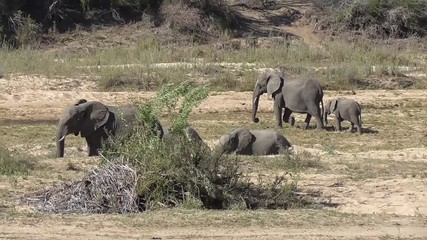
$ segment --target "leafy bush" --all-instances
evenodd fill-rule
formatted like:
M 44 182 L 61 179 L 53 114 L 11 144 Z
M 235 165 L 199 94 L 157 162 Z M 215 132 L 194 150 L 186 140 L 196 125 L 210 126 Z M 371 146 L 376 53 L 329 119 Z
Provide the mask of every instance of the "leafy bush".
M 28 173 L 29 171 L 33 169 L 33 164 L 30 157 L 25 155 L 13 152 L 2 146 L 0 146 L 0 174 L 3 175 L 24 175 Z
M 188 118 L 192 109 L 208 96 L 208 88 L 204 86 L 195 87 L 191 82 L 184 82 L 179 84 L 169 84 L 164 86 L 157 92 L 156 97 L 140 106 L 140 121 L 145 125 L 150 125 L 158 119 L 163 110 L 167 109 L 169 120 L 171 124 L 168 138 L 173 141 L 163 141 L 153 135 L 153 132 L 138 128 L 134 132 L 132 136 L 124 140 L 108 143 L 102 152 L 104 164 L 115 163 L 128 164 L 134 167 L 139 176 L 137 186 L 138 201 L 140 210 L 148 210 L 163 207 L 181 206 L 219 209 L 230 208 L 287 207 L 296 201 L 291 196 L 296 187 L 295 183 L 288 183 L 286 178 L 278 178 L 274 183 L 259 185 L 252 184 L 240 171 L 240 159 L 236 156 L 223 155 L 219 150 L 210 151 L 190 142 L 182 132 L 188 125 Z
M 236 183 L 239 175 L 236 158 L 230 159 L 220 154 L 213 154 L 195 146 L 184 137 L 183 132 L 184 128 L 188 126 L 187 120 L 191 110 L 207 97 L 209 90 L 205 87 L 194 87 L 189 81 L 181 84 L 171 84 L 163 86 L 157 93 L 155 98 L 151 101 L 147 102 L 140 107 L 141 115 L 140 121 L 145 125 L 150 125 L 159 118 L 164 107 L 168 110 L 171 123 L 170 133 L 175 139 L 174 144 L 167 144 L 152 135 L 153 133 L 139 129 L 128 139 L 121 143 L 110 143 L 103 152 L 106 159 L 112 159 L 116 161 L 129 163 L 136 168 L 140 176 L 137 188 L 140 208 L 146 210 L 162 206 L 174 206 L 187 200 L 197 199 L 207 207 L 218 208 L 223 208 L 224 197 Z M 179 99 L 181 105 L 180 112 L 175 112 Z
M 334 0 L 317 0 L 317 6 L 327 6 L 336 11 L 336 14 L 331 14 L 331 17 L 327 17 L 319 26 L 340 32 L 357 31 L 365 31 L 369 33 L 371 37 L 407 37 L 414 35 L 425 36 L 427 33 L 427 1 L 417 0 L 354 0 L 353 1 L 345 0 L 338 1 Z
M 33 19 L 28 16 L 25 16 L 22 11 L 17 11 L 10 20 L 12 29 L 14 33 L 14 36 L 11 40 L 13 44 L 18 47 L 25 46 L 31 46 L 36 44 L 39 40 L 41 30 L 40 25 L 36 23 Z

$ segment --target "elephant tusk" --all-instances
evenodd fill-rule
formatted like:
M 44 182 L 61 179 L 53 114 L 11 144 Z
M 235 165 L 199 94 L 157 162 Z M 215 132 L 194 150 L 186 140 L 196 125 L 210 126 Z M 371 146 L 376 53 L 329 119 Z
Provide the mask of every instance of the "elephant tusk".
M 64 141 L 65 137 L 65 135 L 59 139 L 58 142 Z

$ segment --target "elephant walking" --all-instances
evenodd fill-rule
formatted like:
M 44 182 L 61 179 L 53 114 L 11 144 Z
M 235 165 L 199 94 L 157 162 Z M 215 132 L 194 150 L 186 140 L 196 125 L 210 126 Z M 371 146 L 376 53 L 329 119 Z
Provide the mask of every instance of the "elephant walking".
M 97 101 L 88 101 L 84 99 L 80 99 L 76 104 L 65 109 L 60 118 L 56 135 L 57 157 L 64 157 L 65 136 L 69 134 L 73 133 L 76 137 L 80 133 L 81 137 L 85 138 L 88 146 L 88 152 L 89 156 L 98 156 L 98 151 L 102 146 L 102 142 L 112 135 L 117 137 L 124 136 L 130 133 L 137 120 L 138 110 L 136 106 L 127 106 L 117 107 L 107 106 Z M 163 128 L 158 121 L 152 128 L 159 133 L 159 137 L 163 137 Z
M 231 153 L 235 152 L 236 154 L 245 155 L 263 155 L 280 154 L 283 150 L 287 150 L 292 146 L 288 140 L 279 131 L 274 129 L 256 130 L 249 130 L 245 128 L 238 128 L 228 134 L 223 135 L 219 140 L 220 144 L 220 148 L 226 153 Z
M 323 91 L 318 81 L 312 78 L 286 78 L 281 74 L 276 73 L 264 73 L 259 76 L 255 84 L 253 92 L 253 104 L 252 119 L 256 124 L 260 120 L 256 117 L 260 96 L 265 93 L 266 93 L 274 99 L 274 111 L 276 119 L 276 126 L 280 128 L 282 127 L 282 119 L 293 126 L 295 123 L 295 119 L 291 116 L 292 112 L 307 114 L 305 121 L 301 126 L 302 129 L 306 129 L 310 122 L 312 116 L 314 116 L 317 122 L 317 129 L 322 129 L 323 127 L 322 114 L 323 112 L 320 107 L 320 102 L 323 109 Z M 282 111 L 284 107 L 283 119 L 282 116 Z
M 350 132 L 352 132 L 356 126 L 357 133 L 362 134 L 361 108 L 360 104 L 353 100 L 349 99 L 337 98 L 339 99 L 334 99 L 327 102 L 325 106 L 324 113 L 324 122 L 326 126 L 327 122 L 327 115 L 333 113 L 335 116 L 335 124 L 336 122 L 335 129 L 337 131 L 341 131 L 341 122 L 344 120 L 351 121 L 351 126 L 349 129 Z

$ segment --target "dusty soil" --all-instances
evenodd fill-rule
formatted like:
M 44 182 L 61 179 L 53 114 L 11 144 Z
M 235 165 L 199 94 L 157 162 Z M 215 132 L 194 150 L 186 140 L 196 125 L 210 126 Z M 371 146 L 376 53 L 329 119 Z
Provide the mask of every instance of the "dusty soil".
M 52 157 L 56 122 L 64 107 L 82 98 L 100 101 L 109 105 L 118 105 L 143 101 L 154 96 L 154 92 L 101 92 L 97 87 L 96 80 L 85 77 L 64 78 L 14 74 L 0 78 L 0 142 L 11 148 L 25 151 L 39 158 L 40 164 L 49 171 L 49 178 L 45 177 L 46 172 L 36 172 L 33 176 L 13 178 L 0 177 L 0 239 L 181 239 L 292 239 L 427 239 L 427 146 L 427 134 L 425 119 L 427 115 L 427 91 L 414 89 L 404 90 L 369 90 L 349 92 L 325 92 L 325 101 L 338 96 L 355 99 L 364 106 L 364 127 L 369 132 L 359 137 L 353 134 L 328 132 L 320 133 L 310 130 L 285 128 L 283 133 L 295 142 L 295 152 L 307 151 L 319 159 L 320 163 L 326 166 L 322 171 L 307 171 L 298 175 L 298 186 L 305 192 L 319 192 L 318 201 L 329 203 L 321 210 L 303 209 L 265 211 L 225 211 L 168 210 L 132 215 L 48 215 L 36 213 L 30 208 L 18 204 L 17 200 L 22 194 L 66 180 L 71 180 L 83 175 L 97 164 L 97 158 L 86 158 L 85 145 L 81 139 L 71 138 L 66 150 L 67 156 L 63 161 Z M 251 92 L 222 92 L 213 94 L 193 111 L 193 123 L 212 148 L 216 144 L 219 134 L 235 126 L 266 127 L 272 124 L 272 102 L 265 96 L 261 97 L 260 112 L 267 123 L 263 125 L 255 125 L 250 122 Z M 309 7 L 303 1 L 287 1 L 286 7 L 278 10 L 264 11 L 245 9 L 241 10 L 243 15 L 256 20 L 260 31 L 266 33 L 291 34 L 301 37 L 309 44 L 317 44 L 322 39 L 309 28 L 294 22 L 275 24 L 286 11 L 296 10 L 302 13 Z M 43 129 L 33 130 L 49 136 L 41 142 L 32 136 L 28 142 L 18 136 L 22 132 L 12 132 L 18 128 L 24 132 L 37 125 L 43 125 Z M 74 45 L 73 38 L 78 36 L 71 36 L 60 49 L 79 49 L 83 44 Z M 87 48 L 97 48 L 106 38 L 98 40 L 89 38 Z M 71 162 L 79 167 L 79 171 L 67 171 L 67 165 Z M 124 41 L 128 43 L 137 39 L 131 30 Z M 265 174 L 282 174 L 281 172 L 268 170 Z M 298 114 L 297 120 L 301 121 L 304 117 Z M 329 143 L 336 147 L 326 149 Z M 216 128 L 215 133 L 211 131 L 212 126 Z
M 407 148 L 399 150 L 382 150 L 355 152 L 337 151 L 333 154 L 328 153 L 318 143 L 295 145 L 295 152 L 306 151 L 319 157 L 320 161 L 331 165 L 331 173 L 304 173 L 299 176 L 298 185 L 306 191 L 320 191 L 319 201 L 329 201 L 331 211 L 354 214 L 366 214 L 372 218 L 385 220 L 374 223 L 375 228 L 368 224 L 356 226 L 350 224 L 338 225 L 332 230 L 323 224 L 321 228 L 308 224 L 303 229 L 290 223 L 289 227 L 279 226 L 264 228 L 255 225 L 247 228 L 220 227 L 216 228 L 205 226 L 195 229 L 189 226 L 162 228 L 153 227 L 143 231 L 128 227 L 136 231 L 131 234 L 128 228 L 114 227 L 114 221 L 102 220 L 105 216 L 94 217 L 93 222 L 102 225 L 92 232 L 93 225 L 86 222 L 88 217 L 67 217 L 68 221 L 56 221 L 55 217 L 43 215 L 31 220 L 19 217 L 3 223 L 0 231 L 8 238 L 31 238 L 37 236 L 46 239 L 66 237 L 74 239 L 81 238 L 99 239 L 112 238 L 146 238 L 153 236 L 164 238 L 209 238 L 223 239 L 236 238 L 251 239 L 257 237 L 272 239 L 287 237 L 302 239 L 313 237 L 324 239 L 337 238 L 351 239 L 355 237 L 372 238 L 389 235 L 396 236 L 397 232 L 403 237 L 422 238 L 427 237 L 427 204 L 425 200 L 427 192 L 427 181 L 425 177 L 398 176 L 351 179 L 337 173 L 342 166 L 338 163 L 353 163 L 370 161 L 387 162 L 412 162 L 427 163 L 427 147 Z M 50 79 L 40 76 L 27 76 L 13 75 L 0 80 L 0 125 L 6 126 L 44 122 L 54 125 L 64 107 L 81 98 L 96 100 L 113 105 L 140 102 L 153 96 L 154 92 L 97 92 L 96 83 L 88 79 L 72 79 L 66 78 Z M 339 95 L 355 99 L 363 105 L 378 109 L 401 108 L 414 102 L 422 102 L 421 108 L 427 98 L 426 90 L 404 90 L 382 91 L 337 92 L 326 92 L 325 100 Z M 212 116 L 236 112 L 249 116 L 251 109 L 251 92 L 224 92 L 214 93 L 195 110 L 193 115 Z M 93 166 L 93 161 L 85 157 L 84 145 L 81 141 L 79 145 L 69 146 L 67 150 L 72 161 L 92 161 L 88 166 Z M 19 147 L 36 155 L 47 155 L 49 151 L 46 144 L 33 143 L 23 144 Z M 44 162 L 60 172 L 64 172 L 65 162 L 58 163 L 54 158 L 48 158 Z M 262 112 L 271 114 L 272 110 L 271 100 L 263 97 L 260 104 Z M 209 138 L 202 130 L 201 134 L 212 147 L 217 142 L 216 138 Z M 19 212 L 32 212 L 32 210 L 11 204 Z M 2 183 L 3 189 L 13 189 L 13 184 L 7 181 Z M 45 186 L 51 181 L 43 181 L 36 186 Z M 71 156 L 77 153 L 78 159 Z M 7 141 L 7 135 L 1 138 Z M 41 230 L 38 225 L 45 226 Z M 26 182 L 31 186 L 31 180 Z

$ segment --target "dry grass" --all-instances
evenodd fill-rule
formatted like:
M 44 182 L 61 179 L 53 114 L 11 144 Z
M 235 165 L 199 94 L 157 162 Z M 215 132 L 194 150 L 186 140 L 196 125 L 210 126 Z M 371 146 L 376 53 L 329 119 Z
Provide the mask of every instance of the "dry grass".
M 200 238 L 209 238 L 190 231 L 194 227 L 220 230 L 226 226 L 235 229 L 266 229 L 270 231 L 285 225 L 287 229 L 336 228 L 349 229 L 357 225 L 363 233 L 366 226 L 390 227 L 388 238 L 399 235 L 394 223 L 402 224 L 402 229 L 425 224 L 425 218 L 421 216 L 410 217 L 379 214 L 352 214 L 342 213 L 338 210 L 313 210 L 299 209 L 267 211 L 263 210 L 251 211 L 231 210 L 225 211 L 188 210 L 184 204 L 173 210 L 164 210 L 141 214 L 133 214 L 121 216 L 114 215 L 58 216 L 35 214 L 30 210 L 18 210 L 22 207 L 15 204 L 16 194 L 20 195 L 66 180 L 79 180 L 87 171 L 98 164 L 97 159 L 91 158 L 70 158 L 66 161 L 59 160 L 47 155 L 41 155 L 35 169 L 25 178 L 2 177 L 0 183 L 5 186 L 5 191 L 0 193 L 0 206 L 5 210 L 1 213 L 13 227 L 24 226 L 29 230 L 35 222 L 42 221 L 53 228 L 71 226 L 80 228 L 82 236 L 95 237 L 87 235 L 93 231 L 105 238 L 117 236 L 125 237 L 127 233 L 119 232 L 125 229 L 148 229 L 161 228 L 157 232 L 165 233 L 165 229 L 175 229 Z M 423 103 L 415 99 L 404 99 L 397 102 L 399 107 L 395 106 L 395 101 L 372 101 L 364 107 L 363 119 L 366 128 L 377 130 L 379 133 L 366 133 L 361 136 L 348 133 L 318 132 L 311 129 L 304 131 L 286 126 L 282 131 L 293 143 L 307 150 L 311 153 L 297 165 L 293 162 L 292 172 L 293 178 L 301 188 L 302 194 L 313 185 L 301 183 L 311 179 L 306 175 L 325 176 L 336 176 L 334 182 L 352 183 L 362 187 L 365 181 L 374 181 L 378 179 L 425 179 L 425 156 L 420 155 L 414 156 L 416 150 L 409 154 L 406 149 L 413 147 L 425 147 L 427 143 L 426 135 L 422 131 L 422 120 L 427 114 Z M 190 121 L 206 140 L 215 141 L 222 133 L 243 125 L 253 128 L 262 128 L 271 127 L 274 123 L 273 112 L 261 112 L 259 125 L 250 123 L 250 112 L 225 112 L 200 114 L 196 112 L 190 116 Z M 278 158 L 264 158 L 244 157 L 241 164 L 245 171 L 256 179 L 261 175 L 263 181 L 272 180 L 276 174 L 284 174 L 289 168 L 289 162 L 280 162 Z M 13 131 L 10 145 L 24 144 L 29 135 L 36 144 L 43 146 L 50 143 L 49 133 L 54 134 L 54 124 L 38 125 L 14 125 L 10 127 L 1 126 L 7 136 Z M 82 145 L 76 138 L 70 138 L 70 147 Z M 150 231 L 146 237 L 159 236 Z M 72 233 L 67 230 L 63 230 L 64 237 Z M 377 152 L 386 151 L 385 155 L 380 157 Z M 179 235 L 175 232 L 168 232 L 175 236 L 188 236 Z M 17 232 L 26 233 L 20 230 L 9 236 L 16 236 Z M 408 235 L 401 231 L 401 238 Z M 372 149 L 372 157 L 366 153 Z M 229 236 L 230 232 L 223 232 L 224 236 Z M 24 146 L 23 151 L 31 150 Z M 331 188 L 320 185 L 326 190 Z M 351 236 L 360 236 L 353 232 Z M 260 236 L 268 236 L 260 232 Z M 42 133 L 37 137 L 36 132 Z M 44 236 L 50 234 L 45 231 Z M 400 150 L 396 152 L 387 150 Z M 270 236 L 277 239 L 281 237 Z M 297 119 L 301 121 L 300 115 Z
M 282 68 L 292 76 L 311 75 L 317 77 L 326 89 L 335 90 L 367 88 L 377 88 L 383 85 L 372 84 L 372 79 L 384 79 L 400 77 L 408 72 L 404 67 L 411 69 L 423 69 L 426 63 L 419 59 L 411 57 L 420 52 L 408 41 L 404 46 L 396 45 L 388 45 L 372 42 L 358 42 L 350 43 L 337 41 L 325 44 L 321 47 L 313 47 L 297 41 L 287 45 L 273 43 L 266 48 L 217 49 L 214 44 L 206 45 L 196 45 L 190 42 L 183 46 L 178 46 L 174 44 L 162 44 L 156 35 L 145 34 L 135 45 L 128 47 L 114 47 L 87 54 L 78 54 L 66 52 L 60 54 L 27 49 L 16 50 L 4 49 L 0 50 L 0 58 L 4 59 L 2 69 L 5 74 L 12 73 L 36 73 L 48 76 L 74 76 L 87 75 L 91 77 L 100 79 L 100 86 L 107 90 L 155 90 L 162 84 L 166 82 L 179 82 L 190 79 L 202 83 L 209 82 L 218 90 L 235 90 L 239 91 L 252 89 L 254 80 L 262 68 Z M 181 65 L 162 67 L 154 64 L 183 62 L 192 63 L 200 62 L 200 58 L 207 64 L 195 67 Z M 213 66 L 209 63 L 255 63 L 256 67 L 249 65 L 223 67 Z M 425 76 L 411 79 L 418 88 L 425 85 Z M 402 88 L 404 83 L 391 87 Z M 137 64 L 128 66 L 120 66 L 124 64 Z
M 408 40 L 402 45 L 368 42 L 338 42 L 326 43 L 321 46 L 309 46 L 301 42 L 293 42 L 286 46 L 278 43 L 266 47 L 244 47 L 228 49 L 217 49 L 215 45 L 195 45 L 191 42 L 176 44 L 165 43 L 155 35 L 146 34 L 127 47 L 116 47 L 72 53 L 68 50 L 54 52 L 25 49 L 14 51 L 2 48 L 0 55 L 2 72 L 6 74 L 15 73 L 38 73 L 49 76 L 63 75 L 67 76 L 86 75 L 98 80 L 104 90 L 154 90 L 166 82 L 179 82 L 190 79 L 202 84 L 211 83 L 214 90 L 251 90 L 260 67 L 282 67 L 293 75 L 315 75 L 327 89 L 349 89 L 359 91 L 358 80 L 365 82 L 384 77 L 388 78 L 409 73 L 398 66 L 419 67 L 419 72 L 426 73 L 424 56 L 419 54 L 424 50 Z M 26 123 L 22 124 L 0 124 L 0 134 L 8 137 L 7 146 L 36 156 L 36 168 L 23 177 L 1 176 L 0 181 L 0 215 L 9 222 L 4 231 L 6 237 L 27 238 L 34 235 L 55 238 L 72 238 L 79 229 L 82 238 L 123 238 L 131 236 L 153 238 L 162 233 L 164 238 L 210 238 L 216 234 L 224 239 L 235 233 L 239 239 L 259 237 L 282 239 L 289 233 L 293 238 L 304 229 L 316 229 L 316 232 L 303 233 L 312 236 L 329 238 L 367 238 L 362 233 L 376 229 L 382 230 L 368 235 L 377 238 L 410 238 L 410 234 L 403 232 L 413 226 L 425 227 L 426 220 L 424 215 L 410 217 L 391 214 L 344 214 L 338 209 L 328 210 L 322 205 L 317 209 L 299 209 L 267 211 L 263 210 L 252 211 L 232 210 L 224 211 L 190 210 L 183 204 L 172 210 L 161 210 L 143 214 L 111 215 L 62 216 L 38 214 L 15 203 L 16 198 L 26 193 L 64 181 L 75 181 L 99 164 L 99 159 L 86 157 L 84 138 L 74 137 L 67 138 L 67 160 L 53 159 L 55 123 L 41 124 Z M 314 184 L 323 190 L 331 189 L 331 184 L 317 181 L 330 177 L 332 182 L 352 183 L 363 189 L 365 180 L 373 181 L 384 178 L 399 181 L 403 179 L 425 179 L 425 156 L 416 154 L 417 149 L 425 149 L 427 141 L 423 123 L 427 113 L 423 99 L 406 99 L 392 100 L 375 95 L 375 100 L 363 102 L 363 119 L 365 131 L 364 135 L 326 131 L 318 132 L 311 129 L 305 131 L 285 125 L 281 131 L 291 142 L 310 154 L 298 161 L 288 161 L 284 158 L 266 158 L 244 157 L 241 164 L 248 176 L 262 176 L 265 181 L 273 179 L 275 175 L 286 174 L 290 168 L 303 196 Z M 203 139 L 215 144 L 220 135 L 237 127 L 268 128 L 274 126 L 273 112 L 260 112 L 261 123 L 251 123 L 249 111 L 222 110 L 218 112 L 200 113 L 195 111 L 190 118 L 192 125 L 200 132 Z M 152 67 L 155 63 L 174 62 L 197 62 L 201 59 L 209 63 L 255 63 L 255 66 L 249 65 L 226 67 L 214 65 L 191 67 L 174 66 L 169 68 Z M 138 67 L 121 67 L 79 68 L 87 66 L 111 65 L 137 63 Z M 416 78 L 414 87 L 425 88 L 427 81 L 425 77 Z M 42 221 L 45 227 L 42 234 L 37 226 Z M 331 235 L 331 232 L 344 232 L 350 235 Z M 299 123 L 304 119 L 303 115 L 295 114 Z M 354 202 L 350 191 L 348 202 Z M 377 66 L 378 71 L 373 71 L 371 66 Z M 303 181 L 312 181 L 304 186 Z M 338 96 L 344 92 L 333 92 Z M 0 109 L 1 114 L 9 111 Z M 247 234 L 256 231 L 258 235 Z

